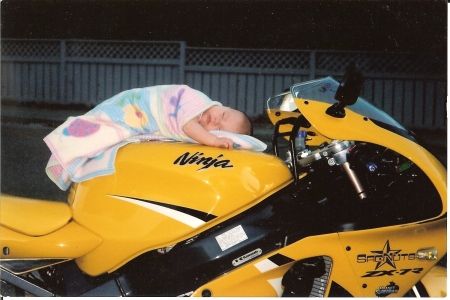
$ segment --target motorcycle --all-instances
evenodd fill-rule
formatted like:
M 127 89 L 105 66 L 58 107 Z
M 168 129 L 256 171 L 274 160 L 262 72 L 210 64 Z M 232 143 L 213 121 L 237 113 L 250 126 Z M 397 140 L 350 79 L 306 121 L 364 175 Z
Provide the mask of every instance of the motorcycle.
M 267 99 L 267 113 L 274 126 L 272 142 L 273 154 L 241 150 L 229 150 L 194 144 L 154 141 L 127 145 L 119 150 L 115 161 L 116 173 L 71 185 L 67 203 L 31 199 L 2 195 L 0 225 L 2 295 L 73 296 L 304 296 L 324 297 L 446 296 L 446 268 L 437 264 L 446 254 L 446 168 L 416 141 L 410 132 L 388 115 L 358 96 L 364 81 L 356 65 L 350 64 L 340 83 L 330 77 L 295 84 L 287 91 Z

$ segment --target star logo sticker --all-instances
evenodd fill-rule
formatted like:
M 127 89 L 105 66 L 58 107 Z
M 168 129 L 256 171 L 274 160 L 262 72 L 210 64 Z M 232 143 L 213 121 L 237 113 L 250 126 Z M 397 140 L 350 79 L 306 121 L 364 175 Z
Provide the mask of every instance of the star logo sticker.
M 400 250 L 391 250 L 390 243 L 389 245 L 389 240 L 387 240 L 382 250 L 370 251 L 375 254 L 382 255 L 382 260 L 377 262 L 377 264 L 375 270 L 376 270 L 385 264 L 389 264 L 392 268 L 396 269 L 396 266 L 394 260 L 394 256 L 400 252 L 402 251 Z

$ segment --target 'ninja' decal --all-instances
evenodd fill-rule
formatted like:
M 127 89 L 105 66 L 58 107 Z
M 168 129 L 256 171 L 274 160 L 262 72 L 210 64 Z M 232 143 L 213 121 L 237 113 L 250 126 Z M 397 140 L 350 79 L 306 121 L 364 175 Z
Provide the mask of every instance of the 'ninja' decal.
M 202 167 L 197 170 L 198 171 L 207 169 L 211 167 L 218 168 L 234 168 L 229 159 L 224 159 L 222 154 L 216 157 L 210 157 L 206 156 L 201 152 L 197 152 L 191 155 L 191 152 L 186 152 L 176 159 L 173 164 L 182 166 L 187 165 L 197 165 Z

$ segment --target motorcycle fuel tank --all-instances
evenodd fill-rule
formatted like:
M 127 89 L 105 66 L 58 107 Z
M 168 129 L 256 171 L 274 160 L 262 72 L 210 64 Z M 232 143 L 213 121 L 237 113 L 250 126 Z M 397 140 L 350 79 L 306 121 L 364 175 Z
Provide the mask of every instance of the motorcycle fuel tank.
M 293 180 L 291 173 L 282 160 L 274 156 L 246 150 L 231 150 L 200 145 L 170 142 L 144 142 L 125 146 L 118 151 L 115 163 L 115 174 L 102 176 L 74 185 L 69 201 L 72 207 L 74 219 L 83 226 L 102 237 L 103 241 L 101 245 L 91 252 L 77 260 L 79 267 L 85 272 L 92 275 L 113 271 L 137 255 L 153 249 L 163 249 L 194 236 L 206 229 L 258 203 Z

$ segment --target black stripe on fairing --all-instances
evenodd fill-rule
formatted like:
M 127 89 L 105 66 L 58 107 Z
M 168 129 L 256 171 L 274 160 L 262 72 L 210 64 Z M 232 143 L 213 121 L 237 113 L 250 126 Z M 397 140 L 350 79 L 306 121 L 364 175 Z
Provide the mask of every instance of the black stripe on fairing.
M 279 266 L 281 266 L 288 263 L 293 262 L 294 260 L 288 257 L 278 253 L 274 255 L 268 258 L 268 259 L 274 263 Z
M 197 210 L 184 207 L 180 206 L 173 205 L 144 199 L 132 197 L 117 195 L 109 195 L 112 196 L 121 197 L 135 200 L 145 202 L 164 207 L 177 211 L 190 215 L 205 222 L 207 222 L 217 218 L 217 216 Z

